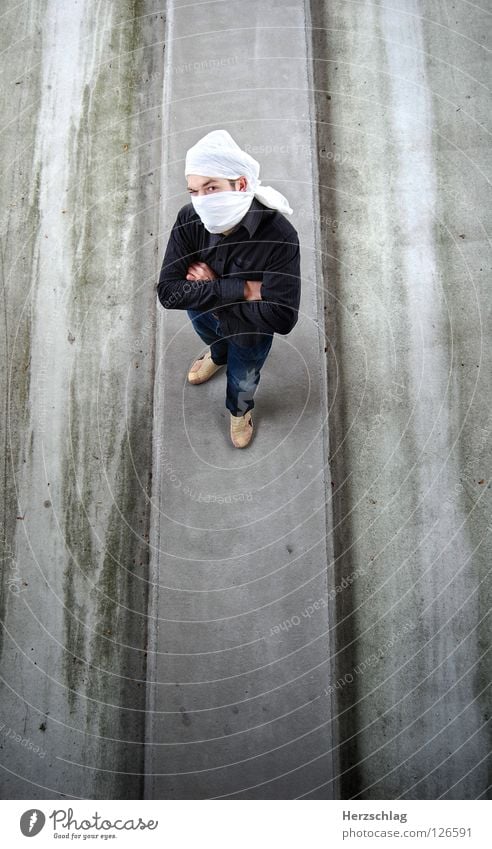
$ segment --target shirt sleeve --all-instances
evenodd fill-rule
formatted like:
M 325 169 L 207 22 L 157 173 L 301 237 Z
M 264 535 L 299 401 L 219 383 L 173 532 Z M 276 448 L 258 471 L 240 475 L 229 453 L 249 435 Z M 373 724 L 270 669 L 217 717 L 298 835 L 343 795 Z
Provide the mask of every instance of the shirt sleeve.
M 229 306 L 221 313 L 226 323 L 228 333 L 254 332 L 277 333 L 285 335 L 291 331 L 297 322 L 301 291 L 300 264 L 300 252 L 298 239 L 280 243 L 273 251 L 262 274 L 261 300 L 245 301 Z
M 238 302 L 244 300 L 244 280 L 236 277 L 222 277 L 212 280 L 190 281 L 186 279 L 187 267 L 199 257 L 199 252 L 192 246 L 189 233 L 190 223 L 185 221 L 181 210 L 172 229 L 162 264 L 157 289 L 158 298 L 163 307 L 169 309 L 190 309 L 205 310 Z

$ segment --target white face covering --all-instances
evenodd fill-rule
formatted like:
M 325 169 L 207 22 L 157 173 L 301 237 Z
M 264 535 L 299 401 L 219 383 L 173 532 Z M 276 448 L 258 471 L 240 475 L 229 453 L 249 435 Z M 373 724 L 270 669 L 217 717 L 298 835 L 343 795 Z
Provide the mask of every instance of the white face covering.
M 207 231 L 214 234 L 221 233 L 232 228 L 242 220 L 251 205 L 254 195 L 253 191 L 222 191 L 203 196 L 191 196 L 191 203 Z
M 234 179 L 245 176 L 247 183 L 246 191 L 237 191 L 215 192 L 211 195 L 199 197 L 191 197 L 191 202 L 207 230 L 212 233 L 220 233 L 233 227 L 240 222 L 248 210 L 254 197 L 267 207 L 278 210 L 282 213 L 291 215 L 293 211 L 285 197 L 273 187 L 261 185 L 259 177 L 260 165 L 254 158 L 240 148 L 227 131 L 222 129 L 210 132 L 187 151 L 185 162 L 185 176 L 196 175 Z

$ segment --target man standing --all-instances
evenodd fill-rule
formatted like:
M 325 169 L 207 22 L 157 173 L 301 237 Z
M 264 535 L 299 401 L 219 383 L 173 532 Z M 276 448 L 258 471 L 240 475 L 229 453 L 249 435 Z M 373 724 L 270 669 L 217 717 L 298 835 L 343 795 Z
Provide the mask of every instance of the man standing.
M 295 229 L 283 215 L 293 213 L 285 197 L 273 188 L 260 186 L 258 162 L 238 146 L 226 130 L 217 130 L 209 133 L 188 150 L 185 162 L 185 173 L 191 202 L 181 208 L 171 232 L 161 269 L 157 290 L 160 303 L 167 309 L 186 309 L 196 331 L 210 349 L 192 364 L 187 378 L 190 384 L 201 384 L 226 364 L 227 387 L 225 404 L 230 413 L 230 435 L 234 447 L 243 448 L 250 442 L 253 430 L 252 411 L 261 369 L 271 348 L 274 333 L 287 335 L 297 322 L 301 288 L 299 239 Z

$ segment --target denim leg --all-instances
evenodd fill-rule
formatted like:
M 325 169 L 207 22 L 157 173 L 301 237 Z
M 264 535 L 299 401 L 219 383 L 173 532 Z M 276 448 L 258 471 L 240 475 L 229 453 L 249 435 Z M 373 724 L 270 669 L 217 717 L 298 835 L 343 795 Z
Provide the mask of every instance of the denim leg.
M 273 334 L 264 334 L 261 343 L 255 346 L 241 347 L 234 343 L 233 338 L 229 338 L 229 347 L 227 365 L 227 380 L 226 407 L 234 416 L 243 415 L 254 407 L 254 401 L 253 397 L 260 379 L 260 371 L 267 357 L 273 342 Z
M 194 329 L 203 341 L 210 346 L 212 361 L 217 364 L 223 365 L 227 362 L 228 356 L 228 341 L 220 335 L 220 326 L 218 320 L 214 318 L 211 312 L 204 312 L 196 310 L 188 309 L 187 313 L 192 322 Z

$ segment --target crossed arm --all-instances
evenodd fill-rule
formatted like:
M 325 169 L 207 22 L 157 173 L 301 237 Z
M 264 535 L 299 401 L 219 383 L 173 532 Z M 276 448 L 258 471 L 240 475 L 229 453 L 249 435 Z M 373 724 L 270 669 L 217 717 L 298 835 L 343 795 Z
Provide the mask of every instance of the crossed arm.
M 207 263 L 198 261 L 190 264 L 187 270 L 186 280 L 209 280 L 218 279 L 218 275 L 213 270 Z M 244 281 L 244 298 L 246 301 L 253 300 L 261 300 L 261 291 L 262 281 Z
M 199 252 L 188 242 L 186 221 L 181 221 L 179 216 L 172 230 L 162 265 L 157 288 L 159 301 L 166 309 L 196 309 L 202 311 L 224 308 L 223 316 L 232 332 L 275 332 L 287 335 L 297 322 L 300 297 L 300 257 L 298 240 L 272 243 L 272 250 L 266 267 L 261 270 L 262 281 L 244 280 L 244 276 L 229 276 L 219 277 L 207 263 L 199 261 Z M 251 272 L 257 274 L 258 268 Z

